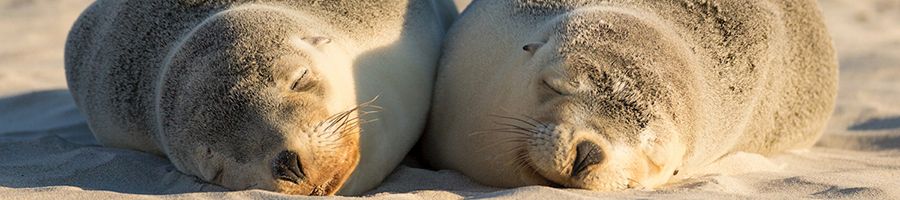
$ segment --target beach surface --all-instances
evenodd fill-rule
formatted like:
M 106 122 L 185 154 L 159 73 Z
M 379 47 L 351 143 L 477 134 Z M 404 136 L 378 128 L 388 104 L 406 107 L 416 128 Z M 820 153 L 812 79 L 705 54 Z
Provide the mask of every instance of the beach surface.
M 750 198 L 783 199 L 811 198 L 900 199 L 900 75 L 900 0 L 820 0 L 827 24 L 835 41 L 840 60 L 840 85 L 837 106 L 821 141 L 811 150 L 790 152 L 768 157 L 750 153 L 735 153 L 708 167 L 708 175 L 693 178 L 653 190 L 632 190 L 617 192 L 602 192 L 534 186 L 515 188 L 495 188 L 478 184 L 458 172 L 401 166 L 379 187 L 361 197 L 309 197 L 285 195 L 261 190 L 228 191 L 179 172 L 166 158 L 132 150 L 109 148 L 98 145 L 67 90 L 63 66 L 63 51 L 66 34 L 79 13 L 93 1 L 87 0 L 0 0 L 0 199 L 270 199 L 338 198 L 405 199 L 463 198 L 533 199 L 715 199 Z M 465 5 L 465 0 L 460 0 L 457 5 Z

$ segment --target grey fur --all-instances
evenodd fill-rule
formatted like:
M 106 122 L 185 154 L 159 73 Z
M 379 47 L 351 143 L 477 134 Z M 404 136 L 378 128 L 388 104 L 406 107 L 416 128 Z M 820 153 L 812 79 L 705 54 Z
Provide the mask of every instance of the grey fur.
M 335 39 L 338 46 L 360 52 L 375 59 L 414 60 L 406 63 L 421 69 L 426 78 L 410 77 L 416 79 L 430 80 L 428 84 L 416 84 L 430 89 L 431 68 L 436 62 L 441 39 L 456 12 L 449 2 L 408 0 L 368 1 L 340 0 L 262 1 L 240 0 L 222 1 L 188 0 L 131 1 L 101 0 L 96 2 L 83 13 L 70 32 L 65 51 L 66 73 L 70 90 L 98 140 L 105 145 L 139 150 L 166 156 L 182 171 L 219 184 L 206 168 L 223 168 L 226 164 L 206 160 L 231 160 L 227 162 L 269 164 L 269 159 L 281 150 L 288 132 L 308 129 L 318 121 L 296 122 L 297 118 L 322 119 L 328 117 L 325 109 L 326 85 L 318 85 L 303 95 L 289 98 L 283 97 L 280 88 L 290 88 L 290 66 L 281 66 L 277 58 L 297 52 L 286 43 L 292 36 L 314 37 L 323 36 Z M 350 194 L 359 193 L 374 186 L 389 173 L 390 169 L 370 173 Z M 378 36 L 399 32 L 403 37 L 397 41 L 386 41 Z M 424 117 L 428 104 L 423 102 L 424 108 L 411 107 L 410 113 Z M 377 92 L 358 94 L 360 103 L 371 100 Z M 410 119 L 410 129 L 422 128 L 424 120 Z M 377 165 L 396 165 L 400 159 L 378 160 Z M 379 144 L 393 146 L 407 152 L 411 144 Z M 358 63 L 354 69 L 366 67 L 380 63 Z M 262 176 L 272 176 L 261 172 L 246 172 Z M 428 102 L 418 97 L 402 97 Z M 366 158 L 366 151 L 362 160 L 387 158 Z M 418 57 L 402 57 L 416 53 Z M 311 63 L 291 63 L 305 66 Z M 234 189 L 245 187 L 226 185 Z M 196 157 L 205 154 L 208 158 Z
M 568 186 L 602 190 L 635 187 L 636 178 L 625 175 L 615 183 L 590 182 L 603 177 L 561 177 L 566 172 L 550 172 L 552 167 L 530 166 L 535 158 L 522 153 L 513 158 L 499 154 L 544 148 L 561 151 L 547 163 L 564 164 L 571 161 L 572 143 L 580 137 L 596 137 L 608 144 L 623 144 L 635 148 L 642 145 L 642 131 L 653 130 L 660 141 L 656 146 L 664 146 L 674 137 L 686 144 L 686 151 L 677 167 L 684 175 L 731 152 L 744 151 L 769 155 L 791 149 L 809 148 L 818 139 L 833 108 L 837 85 L 837 63 L 834 50 L 815 0 L 523 0 L 495 1 L 485 0 L 472 3 L 450 30 L 439 69 L 429 127 L 423 142 L 425 153 L 435 167 L 459 170 L 483 183 L 500 186 L 512 186 L 542 183 L 532 178 L 516 178 L 536 174 L 542 179 Z M 490 115 L 501 115 L 519 119 L 505 123 L 514 125 L 518 132 L 508 137 L 485 135 L 505 135 L 501 128 Z M 561 135 L 553 127 L 562 122 L 594 134 Z M 564 98 L 553 95 L 542 84 L 542 80 L 560 80 L 552 87 L 561 88 Z M 532 172 L 522 173 L 498 163 L 518 162 Z M 546 43 L 535 51 L 522 51 L 524 44 Z M 484 150 L 508 147 L 512 150 Z

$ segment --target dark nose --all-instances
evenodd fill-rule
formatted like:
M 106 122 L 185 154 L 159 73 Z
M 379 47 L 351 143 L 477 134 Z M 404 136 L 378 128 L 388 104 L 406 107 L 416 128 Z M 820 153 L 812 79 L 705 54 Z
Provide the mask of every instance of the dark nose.
M 305 178 L 300 161 L 299 160 L 298 154 L 292 151 L 281 151 L 275 158 L 272 162 L 272 168 L 274 177 L 277 179 L 298 183 Z
M 589 166 L 598 164 L 602 162 L 603 158 L 603 154 L 600 149 L 598 145 L 592 142 L 586 141 L 581 141 L 576 147 L 576 158 L 573 164 L 571 175 L 573 177 L 577 176 L 580 173 L 588 168 Z

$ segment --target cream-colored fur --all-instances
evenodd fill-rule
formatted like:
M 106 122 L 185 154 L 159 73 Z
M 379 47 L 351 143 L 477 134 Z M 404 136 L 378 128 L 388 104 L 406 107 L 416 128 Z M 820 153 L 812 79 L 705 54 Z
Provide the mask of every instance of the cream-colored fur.
M 395 0 L 383 1 L 312 1 L 206 1 L 192 0 L 128 1 L 100 0 L 87 9 L 73 27 L 66 46 L 66 69 L 70 90 L 98 140 L 105 145 L 139 150 L 166 156 L 183 172 L 232 189 L 258 188 L 294 194 L 333 194 L 340 189 L 341 194 L 358 194 L 374 187 L 392 171 L 418 139 L 423 129 L 430 100 L 433 76 L 444 34 L 456 14 L 452 2 Z M 303 175 L 298 183 L 277 179 L 273 169 L 276 158 L 284 151 L 296 152 Z
M 535 184 L 558 185 L 599 190 L 618 190 L 630 188 L 652 188 L 683 176 L 692 176 L 694 170 L 732 152 L 741 151 L 772 154 L 791 149 L 808 148 L 818 139 L 833 108 L 837 82 L 837 64 L 832 43 L 823 24 L 817 3 L 812 0 L 750 0 L 720 1 L 692 0 L 627 1 L 573 0 L 569 1 L 535 0 L 484 1 L 470 4 L 449 32 L 439 69 L 428 129 L 423 139 L 424 156 L 434 167 L 458 170 L 480 182 L 496 186 L 518 186 Z M 578 164 L 592 158 L 588 165 Z M 586 166 L 577 171 L 574 166 Z

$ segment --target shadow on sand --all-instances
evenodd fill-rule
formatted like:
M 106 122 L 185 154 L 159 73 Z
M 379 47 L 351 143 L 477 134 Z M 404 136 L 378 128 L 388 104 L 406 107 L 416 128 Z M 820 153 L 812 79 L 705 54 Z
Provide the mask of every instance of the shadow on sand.
M 858 131 L 873 131 L 891 129 L 896 129 L 900 128 L 900 116 L 896 116 L 894 117 L 871 119 L 867 121 L 853 125 L 848 128 L 849 130 Z
M 103 147 L 97 144 L 84 118 L 77 109 L 68 91 L 64 90 L 48 90 L 0 98 L 0 156 L 0 182 L 0 186 L 12 188 L 36 188 L 56 186 L 71 186 L 86 190 L 100 190 L 136 194 L 173 194 L 212 191 L 225 191 L 220 187 L 202 182 L 193 177 L 178 172 L 172 164 L 164 158 L 150 154 L 131 150 Z

